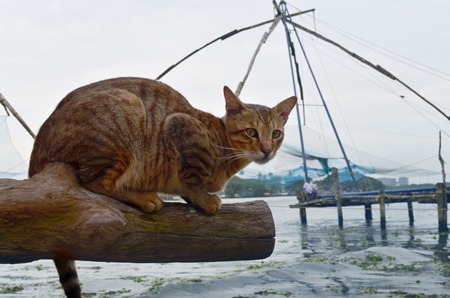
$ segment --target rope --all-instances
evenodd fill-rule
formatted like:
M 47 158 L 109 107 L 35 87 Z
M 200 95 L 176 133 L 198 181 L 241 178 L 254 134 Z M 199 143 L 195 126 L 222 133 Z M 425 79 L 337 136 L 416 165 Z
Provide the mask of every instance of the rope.
M 441 114 L 448 120 L 450 120 L 450 116 L 448 116 L 441 110 L 436 106 L 420 94 L 398 78 L 385 69 L 379 65 L 375 65 L 356 54 L 350 51 L 339 44 L 319 34 L 300 25 L 290 20 L 289 22 L 295 27 L 308 33 L 333 45 L 337 47 L 348 54 L 354 58 L 367 65 L 393 80 L 398 82 L 412 92 L 431 106 Z
M 291 74 L 293 87 L 294 91 L 294 95 L 297 96 L 297 91 L 294 76 L 294 72 L 292 58 L 292 43 L 289 30 L 287 26 L 286 14 L 281 9 L 278 5 L 275 0 L 273 0 L 273 4 L 278 14 L 282 15 L 282 19 L 283 25 L 285 29 L 286 40 L 288 45 L 289 59 Z M 303 139 L 302 126 L 300 118 L 300 113 L 299 108 L 297 103 L 296 105 L 297 119 L 301 146 L 304 176 L 306 180 L 308 177 L 308 168 L 306 163 L 305 148 Z M 283 1 L 280 3 L 284 3 Z
M 298 63 L 294 45 L 291 40 L 289 46 L 291 50 L 291 54 L 294 60 L 294 63 L 296 71 L 297 82 L 299 86 L 300 98 L 301 102 L 302 100 L 303 116 L 303 122 L 305 126 L 306 124 L 305 104 L 304 101 L 303 88 L 301 80 L 300 73 L 299 63 Z
M 183 58 L 175 64 L 172 65 L 168 68 L 155 79 L 159 80 L 169 72 L 184 61 L 198 52 L 219 40 L 224 40 L 236 34 L 247 30 L 256 28 L 269 23 L 273 22 L 273 18 L 272 20 L 265 21 L 254 25 L 239 29 L 236 29 L 229 32 L 215 39 L 201 47 L 195 50 Z M 313 9 L 305 11 L 296 13 L 290 16 L 294 16 L 310 12 L 315 10 Z
M 293 21 L 291 16 L 288 11 L 283 0 L 281 3 L 285 9 L 281 12 L 284 14 L 283 22 L 287 31 L 287 21 L 293 26 L 294 30 L 293 30 L 296 36 L 306 62 L 319 95 L 321 99 L 327 115 L 337 140 L 345 161 L 347 165 L 347 168 L 354 183 L 356 189 L 359 190 L 360 188 L 356 180 L 349 160 L 342 144 L 340 138 L 329 111 L 314 73 L 300 38 Z M 290 37 L 289 40 L 290 43 Z

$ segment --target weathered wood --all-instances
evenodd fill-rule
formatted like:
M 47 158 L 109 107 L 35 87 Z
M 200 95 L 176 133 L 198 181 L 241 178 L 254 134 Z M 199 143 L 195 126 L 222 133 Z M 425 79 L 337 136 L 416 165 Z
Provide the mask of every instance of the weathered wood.
M 365 203 L 364 206 L 365 213 L 365 217 L 366 221 L 371 221 L 373 219 L 372 212 L 372 208 L 370 203 Z
M 79 186 L 69 166 L 56 163 L 49 166 L 41 173 L 28 180 L 20 181 L 8 179 L 0 179 L 0 263 L 19 263 L 58 257 L 79 260 L 118 262 L 189 262 L 261 259 L 270 256 L 273 251 L 275 231 L 273 219 L 269 208 L 264 201 L 257 201 L 233 204 L 226 204 L 214 215 L 205 215 L 187 204 L 179 203 L 168 203 L 157 213 L 147 214 L 110 198 L 93 193 Z
M 299 210 L 299 212 L 302 226 L 303 225 L 307 225 L 307 220 L 306 209 L 304 207 L 300 207 Z M 304 202 L 306 201 L 305 194 L 304 192 L 300 192 L 297 196 L 297 200 L 300 202 Z
M 411 226 L 413 225 L 414 221 L 414 217 L 412 201 L 408 201 L 407 204 L 408 210 L 409 222 Z
M 332 170 L 332 176 L 334 187 L 336 204 L 338 216 L 338 221 L 339 227 L 343 227 L 343 216 L 342 209 L 341 192 L 339 179 L 338 172 L 337 168 L 332 167 L 334 168 L 330 169 Z
M 436 193 L 427 193 L 429 194 L 411 195 L 390 195 L 386 194 L 386 200 L 390 203 L 402 203 L 412 201 L 419 203 L 436 203 Z M 342 206 L 363 206 L 367 204 L 378 204 L 378 195 L 374 195 L 360 196 L 356 195 L 348 196 L 341 194 L 341 202 Z M 334 197 L 324 197 L 326 198 L 319 197 L 319 198 L 312 200 L 298 203 L 294 205 L 290 205 L 291 208 L 310 207 L 336 207 L 336 201 Z
M 7 111 L 9 110 L 13 115 L 31 136 L 34 140 L 36 138 L 35 134 L 22 118 L 16 111 L 12 106 L 0 92 L 0 104 L 4 106 Z
M 447 213 L 448 209 L 447 204 L 447 192 L 444 184 L 442 183 L 437 183 L 436 186 L 436 199 L 437 203 L 438 219 L 438 229 L 439 233 L 445 233 L 449 231 L 447 220 Z
M 385 203 L 386 195 L 383 189 L 379 191 L 379 196 L 378 200 L 380 205 L 380 225 L 382 230 L 385 230 L 386 228 L 386 222 Z

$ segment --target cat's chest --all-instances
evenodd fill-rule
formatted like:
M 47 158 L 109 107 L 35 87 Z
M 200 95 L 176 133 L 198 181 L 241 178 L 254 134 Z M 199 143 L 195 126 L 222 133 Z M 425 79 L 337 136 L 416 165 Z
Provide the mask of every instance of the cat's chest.
M 207 191 L 210 193 L 216 193 L 221 191 L 225 189 L 226 186 L 230 179 L 231 178 L 226 177 L 226 175 L 219 175 L 219 177 L 211 177 L 210 181 L 208 181 L 207 186 Z

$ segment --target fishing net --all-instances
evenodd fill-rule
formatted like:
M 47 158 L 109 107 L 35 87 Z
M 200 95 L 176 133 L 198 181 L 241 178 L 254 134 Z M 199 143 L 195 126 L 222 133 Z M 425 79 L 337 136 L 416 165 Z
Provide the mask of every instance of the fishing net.
M 241 178 L 246 179 L 271 180 L 275 183 L 280 183 L 280 181 L 287 183 L 304 179 L 305 174 L 303 160 L 305 155 L 308 177 L 321 179 L 331 175 L 331 168 L 337 168 L 340 181 L 347 181 L 352 179 L 346 163 L 337 141 L 308 128 L 307 126 L 302 127 L 302 132 L 305 143 L 305 153 L 302 152 L 298 128 L 294 126 L 287 126 L 285 130 L 285 139 L 274 160 L 264 165 L 251 164 L 237 175 Z M 406 165 L 357 150 L 351 146 L 343 145 L 345 151 L 356 180 L 358 180 L 368 175 L 373 177 L 390 175 L 395 177 L 408 176 L 406 177 L 419 176 L 425 176 L 430 174 L 430 170 L 427 170 L 412 166 Z

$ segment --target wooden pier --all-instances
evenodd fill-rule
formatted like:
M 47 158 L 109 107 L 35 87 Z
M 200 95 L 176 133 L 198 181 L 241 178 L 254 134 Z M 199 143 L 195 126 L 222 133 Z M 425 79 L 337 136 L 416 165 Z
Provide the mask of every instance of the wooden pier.
M 380 225 L 382 230 L 386 230 L 386 209 L 385 204 L 390 203 L 405 203 L 407 207 L 410 224 L 412 225 L 414 221 L 413 202 L 420 203 L 432 203 L 437 204 L 437 209 L 438 229 L 439 233 L 448 233 L 449 231 L 447 219 L 449 192 L 443 183 L 437 183 L 436 187 L 420 189 L 388 190 L 383 190 L 372 192 L 346 193 L 341 193 L 337 170 L 333 167 L 332 172 L 333 181 L 335 188 L 335 193 L 326 195 L 319 196 L 315 199 L 306 201 L 303 194 L 298 196 L 299 203 L 290 206 L 290 208 L 298 208 L 300 211 L 300 216 L 301 224 L 307 224 L 306 209 L 310 207 L 336 207 L 338 215 L 338 223 L 341 228 L 343 224 L 342 206 L 364 206 L 365 219 L 369 221 L 373 219 L 372 210 L 372 205 L 380 204 Z

